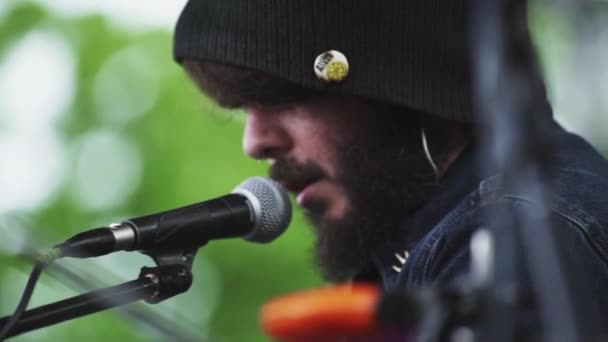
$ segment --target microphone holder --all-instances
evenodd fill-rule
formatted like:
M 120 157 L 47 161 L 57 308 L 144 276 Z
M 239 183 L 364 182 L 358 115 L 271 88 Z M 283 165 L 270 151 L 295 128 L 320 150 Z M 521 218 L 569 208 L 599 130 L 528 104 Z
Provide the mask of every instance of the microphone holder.
M 143 253 L 152 257 L 158 266 L 154 267 L 143 267 L 137 279 L 114 286 L 93 291 L 25 311 L 15 326 L 6 337 L 10 337 L 101 311 L 141 300 L 154 304 L 187 291 L 191 285 L 193 280 L 191 269 L 193 260 L 196 250 L 161 250 L 141 251 Z M 4 326 L 9 320 L 11 316 L 0 317 L 0 327 Z

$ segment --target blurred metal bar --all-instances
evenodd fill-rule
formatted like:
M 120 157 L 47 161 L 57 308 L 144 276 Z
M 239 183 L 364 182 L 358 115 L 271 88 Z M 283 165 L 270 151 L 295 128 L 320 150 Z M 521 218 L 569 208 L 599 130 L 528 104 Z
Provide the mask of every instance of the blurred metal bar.
M 134 303 L 130 305 L 117 307 L 114 311 L 132 322 L 140 323 L 174 341 L 183 342 L 202 342 L 210 340 L 203 337 L 196 327 L 191 324 L 187 324 L 188 320 L 181 313 L 177 312 L 173 314 L 172 320 L 168 320 L 142 304 Z M 90 289 L 103 282 L 91 273 L 83 273 L 83 269 L 79 269 L 77 273 L 73 270 L 58 263 L 54 263 L 47 270 L 48 274 L 65 285 L 76 291 L 84 291 Z M 96 273 L 107 276 L 113 273 L 109 270 L 105 269 L 101 266 L 97 266 Z
M 149 308 L 149 306 L 139 303 L 132 303 L 131 305 L 119 306 L 113 310 L 122 317 L 134 323 L 143 324 L 148 328 L 152 329 L 173 341 L 182 342 L 203 342 L 213 340 L 213 339 L 202 336 L 198 328 L 193 325 L 185 316 L 178 312 L 172 314 L 172 319 L 169 320 Z M 46 274 L 74 291 L 87 291 L 101 285 L 107 286 L 108 281 L 108 277 L 117 281 L 118 277 L 110 270 L 103 267 L 97 264 L 94 268 L 94 272 L 87 272 L 87 267 L 90 271 L 91 266 L 75 269 L 65 266 L 60 263 L 52 263 L 45 271 Z M 37 254 L 34 248 L 28 248 L 28 250 L 19 254 L 28 264 L 35 262 Z M 101 281 L 96 275 L 104 274 L 105 281 Z
M 546 219 L 548 214 L 547 195 L 550 163 L 547 159 L 553 149 L 546 130 L 549 121 L 544 114 L 548 108 L 545 91 L 529 40 L 527 24 L 527 0 L 473 0 L 472 37 L 478 117 L 481 121 L 480 128 L 481 144 L 484 150 L 482 159 L 490 163 L 490 168 L 501 171 L 500 181 L 503 191 L 498 197 L 510 194 L 521 195 L 533 203 L 536 210 L 515 210 L 510 204 L 498 206 L 489 216 L 494 220 L 488 223 L 495 238 L 494 279 L 490 287 L 490 300 L 486 308 L 488 315 L 483 340 L 498 341 L 510 341 L 514 339 L 517 316 L 517 285 L 527 270 L 531 281 L 541 321 L 542 340 L 554 342 L 571 342 L 582 341 L 582 335 L 577 323 L 580 318 L 575 314 L 572 294 L 566 281 L 562 262 L 556 248 L 558 236 L 554 236 Z
M 141 278 L 120 285 L 88 293 L 25 311 L 14 328 L 11 331 L 8 336 L 13 336 L 33 330 L 52 325 L 117 306 L 143 299 L 148 298 L 158 291 L 158 285 L 153 281 L 148 278 Z M 2 326 L 10 319 L 10 315 L 0 319 L 0 326 Z

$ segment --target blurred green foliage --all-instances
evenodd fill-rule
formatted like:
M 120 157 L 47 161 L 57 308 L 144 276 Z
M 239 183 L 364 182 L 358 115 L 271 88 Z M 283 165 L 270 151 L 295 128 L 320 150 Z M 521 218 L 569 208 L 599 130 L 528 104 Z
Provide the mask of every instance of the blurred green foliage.
M 6 231 L 24 229 L 33 250 L 46 248 L 88 227 L 180 206 L 225 194 L 246 177 L 266 174 L 266 165 L 246 159 L 241 150 L 242 114 L 222 111 L 203 97 L 171 58 L 172 37 L 168 31 L 135 32 L 118 29 L 104 17 L 94 16 L 67 19 L 52 15 L 36 5 L 25 3 L 11 9 L 0 23 L 0 62 L 12 45 L 33 31 L 52 32 L 66 40 L 74 57 L 76 74 L 73 102 L 53 129 L 59 133 L 68 154 L 66 176 L 59 189 L 41 206 L 32 211 L 4 213 L 1 221 Z M 257 325 L 257 311 L 262 303 L 279 294 L 319 285 L 310 256 L 311 236 L 300 213 L 296 213 L 288 232 L 272 244 L 263 246 L 237 240 L 214 241 L 200 250 L 195 263 L 193 288 L 188 292 L 166 302 L 155 305 L 140 304 L 133 307 L 178 329 L 188 329 L 202 340 L 207 336 L 214 341 L 266 341 Z M 81 205 L 77 193 L 75 175 L 78 164 L 79 141 L 89 132 L 109 131 L 135 146 L 142 164 L 136 187 L 124 202 L 103 210 L 94 210 Z M 151 265 L 151 261 L 120 252 L 109 260 L 79 260 L 75 262 L 59 262 L 90 282 L 87 289 L 74 285 L 57 271 L 43 276 L 30 307 L 62 299 L 89 290 L 135 279 L 141 266 Z M 129 315 L 113 310 L 20 336 L 15 341 L 119 340 L 144 341 L 173 339 Z M 118 69 L 122 74 L 110 75 L 135 93 L 148 82 L 156 84 L 153 103 L 143 114 L 128 120 L 108 119 L 98 109 L 95 82 L 104 66 L 114 55 L 134 60 Z M 31 264 L 8 251 L 0 251 L 0 310 L 4 315 L 12 311 L 25 283 Z M 108 171 L 123 165 L 105 165 Z M 127 101 L 140 101 L 126 93 Z M 106 98 L 111 109 L 113 99 Z M 37 94 L 30 94 L 34 102 Z

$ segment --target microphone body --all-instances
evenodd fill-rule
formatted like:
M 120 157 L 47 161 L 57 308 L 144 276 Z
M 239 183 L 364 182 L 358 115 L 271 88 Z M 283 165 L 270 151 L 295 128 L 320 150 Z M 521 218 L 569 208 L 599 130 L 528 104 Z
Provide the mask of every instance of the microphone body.
M 204 245 L 207 241 L 215 239 L 239 237 L 247 234 L 254 225 L 255 219 L 251 212 L 251 208 L 246 197 L 239 194 L 231 194 L 185 207 L 168 211 L 158 214 L 150 215 L 132 219 L 122 223 L 136 228 L 131 230 L 137 235 L 133 238 L 124 238 L 124 250 L 144 250 L 153 249 L 158 246 L 167 247 L 192 247 Z M 122 244 L 119 228 L 114 230 L 117 243 Z M 133 242 L 132 246 L 126 246 L 131 241 Z
M 123 222 L 79 233 L 57 246 L 62 252 L 62 256 L 79 257 L 91 257 L 104 255 L 116 251 L 145 251 L 161 249 L 188 249 L 197 248 L 214 239 L 240 237 L 250 241 L 263 243 L 272 241 L 286 229 L 291 217 L 291 209 L 287 194 L 283 188 L 274 181 L 259 177 L 252 177 L 241 184 L 230 194 L 199 203 L 150 215 L 130 219 Z

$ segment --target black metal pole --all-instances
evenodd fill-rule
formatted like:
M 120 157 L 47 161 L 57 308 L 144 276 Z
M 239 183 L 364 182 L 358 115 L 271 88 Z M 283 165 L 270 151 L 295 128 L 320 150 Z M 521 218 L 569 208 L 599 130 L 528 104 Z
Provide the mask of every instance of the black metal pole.
M 511 285 L 517 285 L 525 271 L 529 275 L 540 318 L 542 338 L 546 341 L 560 341 L 569 342 L 582 341 L 584 336 L 578 323 L 583 317 L 575 309 L 574 294 L 567 280 L 568 265 L 558 252 L 560 236 L 551 229 L 548 197 L 551 161 L 546 159 L 552 152 L 551 138 L 545 133 L 549 123 L 546 117 L 546 94 L 532 48 L 527 25 L 527 0 L 473 0 L 473 54 L 475 62 L 475 88 L 477 92 L 478 113 L 483 125 L 482 142 L 486 149 L 484 159 L 500 170 L 502 189 L 500 196 L 519 195 L 527 199 L 535 209 L 517 210 L 507 204 L 499 207 L 491 214 L 493 221 L 489 224 L 495 240 L 494 279 L 490 286 L 490 294 L 485 325 L 485 340 L 498 341 L 513 340 L 513 329 L 518 313 Z
M 157 331 L 173 341 L 186 342 L 196 341 L 201 342 L 210 340 L 210 338 L 203 338 L 198 328 L 192 324 L 188 324 L 189 320 L 179 315 L 173 314 L 176 321 L 168 320 L 146 306 L 128 306 L 120 309 L 118 313 L 122 314 L 127 320 L 145 324 L 147 327 Z M 89 272 L 85 272 L 81 269 L 75 270 L 57 263 L 46 269 L 46 273 L 74 290 L 78 290 L 82 291 L 86 289 L 94 288 L 96 284 L 104 283 L 96 276 Z M 98 272 L 107 273 L 108 271 L 99 266 Z
M 94 291 L 26 311 L 16 325 L 8 335 L 8 337 L 15 336 L 25 332 L 56 324 L 68 320 L 80 317 L 111 308 L 137 301 L 143 299 L 148 299 L 158 292 L 158 286 L 156 282 L 146 276 L 135 280 L 111 287 Z M 5 325 L 11 316 L 7 316 L 0 319 L 0 327 Z

